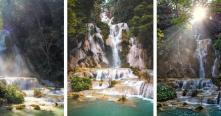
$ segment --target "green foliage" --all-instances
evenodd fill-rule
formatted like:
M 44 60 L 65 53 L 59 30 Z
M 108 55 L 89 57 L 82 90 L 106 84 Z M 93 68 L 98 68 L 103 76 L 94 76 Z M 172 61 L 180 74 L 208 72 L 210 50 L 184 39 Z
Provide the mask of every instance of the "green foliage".
M 183 24 L 185 22 L 190 18 L 190 11 L 192 10 L 192 6 L 194 2 L 190 0 L 159 0 L 158 3 L 158 29 L 162 30 L 163 31 L 171 26 Z
M 144 33 L 142 32 L 146 32 L 148 31 L 153 32 L 151 31 L 153 27 L 152 28 L 153 23 L 152 25 L 153 16 L 151 11 L 152 11 L 153 6 L 152 5 L 154 4 L 150 4 L 146 2 L 142 2 L 133 9 L 133 14 L 134 14 L 133 16 L 129 21 L 130 30 L 132 34 L 132 35 L 137 36 L 140 34 Z M 149 33 L 146 33 L 146 36 L 148 36 L 147 34 Z M 151 38 L 152 40 L 152 37 Z
M 74 41 L 76 39 L 83 39 L 86 34 L 87 30 L 86 25 L 88 23 L 94 22 L 95 23 L 100 23 L 98 24 L 102 29 L 104 26 L 104 31 L 103 31 L 106 36 L 106 33 L 105 33 L 107 29 L 105 25 L 100 22 L 100 4 L 103 2 L 100 0 L 68 0 L 68 37 L 70 41 Z
M 176 18 L 174 18 L 171 20 L 171 24 L 175 25 L 179 25 L 184 23 L 183 22 L 187 21 L 189 17 L 188 18 L 187 14 L 180 14 L 180 16 Z
M 157 101 L 165 101 L 173 99 L 177 97 L 176 95 L 176 91 L 171 87 L 169 87 L 169 86 L 164 84 L 158 83 L 157 88 Z
M 163 40 L 165 36 L 163 31 L 159 29 L 157 29 L 157 40 L 158 46 L 161 42 L 162 43 Z
M 71 85 L 72 89 L 74 92 L 78 92 L 83 90 L 87 90 L 90 89 L 91 85 L 92 87 L 92 81 L 88 78 L 84 78 L 86 77 L 82 78 L 84 77 L 72 77 L 71 80 Z
M 126 58 L 127 60 L 127 56 L 129 52 L 129 51 L 128 47 L 130 43 L 129 44 L 129 39 L 130 39 L 129 35 L 127 31 L 123 30 L 122 33 L 122 38 L 121 47 L 122 45 L 121 57 L 123 64 L 126 64 L 127 63 Z M 122 66 L 125 67 L 127 66 Z
M 0 97 L 1 99 L 5 99 L 5 102 L 6 100 L 8 104 L 19 104 L 24 102 L 24 97 L 23 93 L 14 86 L 10 85 L 6 85 L 5 83 L 1 82 L 0 83 Z
M 84 6 L 82 4 L 76 0 L 68 0 L 68 35 L 69 39 L 75 39 L 73 38 L 83 37 L 87 30 L 86 29 L 86 24 L 83 22 L 85 21 L 87 17 L 82 13 L 84 11 L 78 12 L 79 9 L 79 11 L 84 8 L 80 8 Z M 80 6 L 77 6 L 78 5 Z
M 24 102 L 24 97 L 23 93 L 14 86 L 10 85 L 6 85 L 5 83 L 1 82 L 0 83 L 0 97 L 1 99 L 5 99 L 6 100 L 8 104 L 18 104 Z
M 216 49 L 221 52 L 221 32 L 217 37 L 217 38 L 214 44 L 215 49 Z
M 103 35 L 103 39 L 107 39 L 109 35 L 109 30 L 110 30 L 108 25 L 100 21 L 97 21 L 96 23 L 98 28 L 99 27 L 101 30 L 101 34 Z
M 221 9 L 220 4 L 221 6 L 221 0 L 213 0 L 210 5 L 211 5 L 210 9 L 211 7 L 211 12 L 217 14 L 221 13 Z

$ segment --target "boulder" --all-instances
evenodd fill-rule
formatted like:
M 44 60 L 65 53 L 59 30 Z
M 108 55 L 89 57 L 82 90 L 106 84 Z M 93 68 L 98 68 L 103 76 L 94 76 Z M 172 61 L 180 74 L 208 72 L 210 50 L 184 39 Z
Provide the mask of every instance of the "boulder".
M 21 110 L 25 109 L 26 106 L 23 104 L 18 104 L 20 105 L 16 105 L 14 106 L 16 110 Z
M 30 105 L 32 106 L 34 110 L 41 110 L 40 106 L 35 104 Z

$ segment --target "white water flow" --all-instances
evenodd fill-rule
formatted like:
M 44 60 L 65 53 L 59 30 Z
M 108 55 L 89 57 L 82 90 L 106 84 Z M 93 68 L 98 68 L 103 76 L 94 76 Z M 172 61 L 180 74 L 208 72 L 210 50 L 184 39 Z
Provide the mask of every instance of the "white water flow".
M 212 77 L 216 77 L 217 76 L 219 71 L 218 71 L 220 60 L 219 62 L 220 56 L 218 52 L 219 51 L 215 51 L 216 58 L 215 58 L 212 68 Z
M 140 46 L 136 40 L 136 38 L 134 37 L 132 38 L 130 38 L 130 42 L 131 46 L 129 52 L 129 54 L 127 56 L 127 61 L 130 65 L 130 66 L 139 68 L 140 69 L 145 69 L 145 63 L 142 57 L 143 49 L 138 46 Z
M 200 34 L 196 36 L 197 46 L 197 55 L 199 63 L 199 75 L 200 79 L 204 79 L 205 77 L 205 66 L 204 66 L 206 62 L 206 58 L 208 54 L 208 48 L 211 44 L 211 39 L 198 39 L 200 38 Z
M 101 21 L 108 24 L 110 29 L 109 38 L 109 43 L 112 45 L 110 45 L 112 49 L 112 62 L 111 66 L 114 68 L 119 68 L 121 65 L 121 61 L 120 57 L 119 52 L 121 49 L 120 42 L 121 44 L 122 36 L 122 32 L 124 31 L 128 31 L 129 29 L 127 23 L 124 23 L 112 24 L 112 22 L 114 18 L 109 18 L 107 15 L 107 11 L 102 13 L 101 14 Z
M 12 41 L 6 38 L 9 36 L 9 32 L 4 30 L 0 32 L 0 66 L 0 76 L 20 76 L 29 75 L 29 71 L 25 62 L 19 52 L 19 50 L 16 45 L 10 45 L 6 44 L 6 43 L 10 43 Z
M 152 85 L 143 80 L 141 80 L 135 75 L 134 75 L 132 70 L 128 68 L 107 68 L 103 69 L 97 69 L 93 71 L 93 75 L 95 76 L 95 81 L 93 81 L 92 88 L 100 91 L 98 92 L 107 95 L 124 95 L 134 97 L 134 96 L 138 97 L 151 98 L 153 97 L 153 90 Z M 113 81 L 117 82 L 113 85 Z

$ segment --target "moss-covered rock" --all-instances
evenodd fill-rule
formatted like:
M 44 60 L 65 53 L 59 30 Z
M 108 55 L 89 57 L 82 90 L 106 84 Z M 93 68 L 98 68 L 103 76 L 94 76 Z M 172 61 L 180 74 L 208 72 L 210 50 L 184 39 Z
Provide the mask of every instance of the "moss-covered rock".
M 117 81 L 116 80 L 112 80 L 111 82 L 110 80 L 110 84 L 109 88 L 114 87 L 117 83 Z
M 188 90 L 185 89 L 182 93 L 182 96 L 186 96 L 188 91 Z
M 217 78 L 212 78 L 213 85 L 214 83 L 218 88 L 219 91 L 221 87 L 221 77 L 215 77 Z
M 34 89 L 34 97 L 35 97 L 39 98 L 44 96 L 44 95 L 41 91 L 40 89 Z
M 200 112 L 204 110 L 204 107 L 200 106 L 197 106 L 194 110 L 198 112 Z
M 176 92 L 173 88 L 167 85 L 160 83 L 157 85 L 157 101 L 165 101 L 173 99 L 177 97 Z
M 69 97 L 75 100 L 79 98 L 80 96 L 80 95 L 76 93 L 73 93 L 69 94 Z
M 13 106 L 7 106 L 5 107 L 7 111 L 8 109 L 9 111 L 13 110 Z
M 15 109 L 18 110 L 23 110 L 26 106 L 23 104 L 18 104 L 20 105 L 15 105 Z
M 122 95 L 124 96 L 122 96 L 117 100 L 120 102 L 125 102 L 127 100 L 126 96 Z
M 197 97 L 198 93 L 199 93 L 198 90 L 192 90 L 191 97 Z
M 32 106 L 34 110 L 41 110 L 40 106 L 35 104 L 30 105 Z

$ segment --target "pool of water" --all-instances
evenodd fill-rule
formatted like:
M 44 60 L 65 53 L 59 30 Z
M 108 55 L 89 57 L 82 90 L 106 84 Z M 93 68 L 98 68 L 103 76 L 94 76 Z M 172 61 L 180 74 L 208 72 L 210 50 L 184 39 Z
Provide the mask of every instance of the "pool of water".
M 71 116 L 152 116 L 153 114 L 153 105 L 151 101 L 144 100 L 140 99 L 133 99 L 134 105 L 132 106 L 125 105 L 118 103 L 117 103 L 110 101 L 101 100 L 89 101 L 82 103 L 77 102 L 73 100 L 69 99 L 68 110 L 68 115 Z
M 162 111 L 158 112 L 158 116 L 221 116 L 221 108 L 214 106 L 213 106 L 206 107 L 207 110 L 203 112 L 196 112 L 192 110 L 188 109 L 177 108 L 171 109 L 164 111 Z
M 0 110 L 0 114 L 1 112 L 0 116 L 62 116 L 64 115 L 64 111 L 63 108 L 56 108 L 52 111 L 44 111 L 38 110 L 40 111 L 34 110 L 20 110 L 12 111 L 4 110 Z

